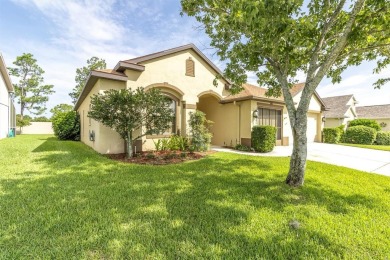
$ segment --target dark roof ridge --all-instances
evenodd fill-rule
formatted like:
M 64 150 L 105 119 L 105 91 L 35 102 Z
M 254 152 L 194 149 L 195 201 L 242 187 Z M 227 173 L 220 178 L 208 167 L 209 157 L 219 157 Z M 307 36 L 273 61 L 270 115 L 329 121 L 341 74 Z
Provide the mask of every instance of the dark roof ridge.
M 323 97 L 323 99 L 327 98 L 331 98 L 342 97 L 351 96 L 351 97 L 355 95 L 352 94 L 345 94 L 347 95 L 343 95 L 333 96 Z

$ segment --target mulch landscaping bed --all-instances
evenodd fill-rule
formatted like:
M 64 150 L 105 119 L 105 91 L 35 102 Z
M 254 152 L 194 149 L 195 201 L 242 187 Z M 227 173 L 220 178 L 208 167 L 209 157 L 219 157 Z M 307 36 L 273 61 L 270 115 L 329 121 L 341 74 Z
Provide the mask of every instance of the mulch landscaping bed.
M 201 159 L 209 154 L 215 153 L 217 151 L 198 152 L 189 153 L 191 152 L 172 151 L 158 151 L 160 152 L 152 151 L 142 152 L 137 153 L 133 158 L 127 159 L 125 153 L 117 154 L 112 154 L 106 155 L 108 158 L 119 161 L 129 163 L 145 164 L 156 165 L 163 165 L 180 163 L 185 161 Z

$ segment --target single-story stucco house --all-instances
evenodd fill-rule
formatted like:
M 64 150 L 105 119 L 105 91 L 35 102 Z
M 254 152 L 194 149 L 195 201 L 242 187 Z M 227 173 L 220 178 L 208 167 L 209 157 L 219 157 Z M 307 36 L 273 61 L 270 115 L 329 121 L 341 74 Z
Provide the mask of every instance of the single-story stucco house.
M 0 139 L 4 138 L 10 135 L 10 133 L 15 134 L 16 122 L 16 117 L 15 108 L 12 96 L 14 92 L 14 88 L 9 75 L 3 58 L 0 53 Z
M 324 102 L 326 107 L 326 111 L 324 111 L 324 127 L 328 128 L 332 128 L 337 127 L 343 125 L 347 127 L 349 121 L 351 121 L 357 118 L 357 114 L 355 105 L 357 104 L 356 98 L 352 95 L 347 95 L 328 97 L 322 98 L 323 102 Z
M 385 104 L 381 105 L 363 106 L 356 107 L 357 114 L 359 118 L 372 119 L 376 121 L 381 125 L 382 129 L 382 131 L 390 131 L 390 104 Z
M 242 92 L 233 96 L 229 91 L 230 81 L 223 77 L 215 77 L 223 74 L 194 44 L 187 45 L 132 59 L 119 61 L 113 69 L 92 71 L 75 105 L 81 119 L 81 141 L 90 146 L 100 153 L 124 153 L 125 143 L 115 131 L 87 117 L 90 106 L 90 97 L 94 94 L 103 92 L 109 89 L 119 89 L 143 87 L 147 90 L 153 88 L 158 88 L 171 99 L 176 115 L 175 121 L 172 125 L 172 132 L 184 135 L 188 134 L 188 125 L 189 113 L 197 109 L 205 113 L 207 118 L 214 122 L 211 131 L 213 135 L 212 144 L 222 146 L 233 146 L 239 143 L 250 145 L 251 130 L 253 125 L 272 125 L 277 127 L 277 145 L 288 145 L 292 143 L 292 136 L 289 119 L 283 98 L 270 98 L 265 96 L 266 89 L 248 84 L 244 84 Z M 322 121 L 322 115 L 325 105 L 316 92 L 311 101 L 308 116 L 308 142 L 321 141 Z M 136 145 L 137 151 L 154 149 L 154 139 L 166 137 L 160 135 L 144 136 Z M 304 84 L 298 84 L 292 88 L 291 92 L 294 97 L 294 101 L 298 104 Z M 93 131 L 94 138 L 89 137 Z

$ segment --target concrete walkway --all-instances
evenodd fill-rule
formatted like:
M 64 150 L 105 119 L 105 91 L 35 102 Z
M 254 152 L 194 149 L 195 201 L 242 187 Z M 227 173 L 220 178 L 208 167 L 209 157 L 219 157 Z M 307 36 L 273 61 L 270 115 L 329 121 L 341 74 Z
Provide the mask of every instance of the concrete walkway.
M 390 176 L 390 151 L 383 151 L 361 148 L 339 145 L 320 143 L 308 143 L 308 160 L 316 161 L 341 166 L 373 173 Z M 257 156 L 277 156 L 286 157 L 291 155 L 292 151 L 292 146 L 276 146 L 272 152 L 263 154 L 261 153 L 257 153 L 243 152 L 231 149 L 219 147 L 212 147 L 213 150 L 227 152 Z

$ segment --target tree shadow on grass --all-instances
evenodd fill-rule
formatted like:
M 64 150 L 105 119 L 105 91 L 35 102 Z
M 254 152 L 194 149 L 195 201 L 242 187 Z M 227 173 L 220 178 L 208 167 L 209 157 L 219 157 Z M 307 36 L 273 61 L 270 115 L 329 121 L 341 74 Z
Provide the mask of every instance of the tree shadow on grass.
M 289 227 L 291 207 L 302 207 L 315 204 L 334 213 L 333 207 L 339 203 L 343 214 L 351 212 L 357 200 L 361 207 L 375 207 L 370 198 L 362 196 L 357 199 L 326 189 L 316 182 L 303 189 L 292 189 L 285 185 L 271 163 L 264 159 L 241 156 L 227 157 L 211 156 L 201 160 L 177 165 L 155 166 L 130 165 L 111 161 L 88 149 L 80 149 L 77 144 L 70 143 L 60 149 L 54 140 L 49 140 L 33 151 L 44 153 L 35 161 L 42 166 L 41 172 L 25 171 L 26 176 L 41 175 L 36 178 L 25 178 L 14 180 L 1 181 L 0 210 L 0 258 L 21 258 L 25 257 L 58 258 L 258 258 L 298 258 L 303 256 L 312 257 L 344 257 L 346 248 L 323 233 L 306 227 L 296 230 Z

